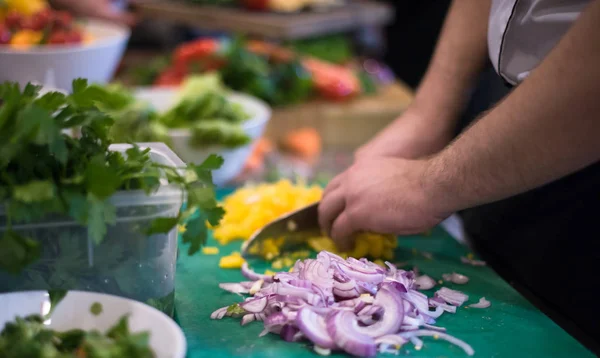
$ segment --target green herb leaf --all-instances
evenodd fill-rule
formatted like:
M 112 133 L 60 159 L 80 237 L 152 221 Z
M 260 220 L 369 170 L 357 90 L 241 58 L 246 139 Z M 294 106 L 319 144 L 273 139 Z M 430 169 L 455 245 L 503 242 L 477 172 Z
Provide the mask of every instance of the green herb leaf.
M 146 232 L 147 235 L 162 234 L 166 234 L 170 232 L 174 228 L 175 228 L 179 221 L 179 217 L 175 217 L 173 218 L 158 218 L 153 220 L 150 227 Z
M 45 180 L 43 181 L 39 180 L 35 180 L 23 185 L 14 186 L 13 191 L 13 197 L 17 200 L 21 201 L 25 203 L 39 202 L 47 200 L 52 199 L 54 195 L 54 186 L 52 182 Z
M 12 274 L 16 274 L 29 265 L 37 260 L 40 256 L 40 246 L 39 242 L 24 237 L 11 230 L 6 230 L 0 239 L 0 268 Z
M 85 172 L 85 176 L 89 192 L 100 199 L 104 199 L 115 193 L 121 184 L 121 180 L 116 170 L 111 168 L 106 165 L 105 160 L 102 156 L 95 156 L 89 163 Z
M 233 304 L 229 306 L 228 305 L 227 312 L 228 314 L 237 315 L 244 314 L 246 311 L 237 304 Z

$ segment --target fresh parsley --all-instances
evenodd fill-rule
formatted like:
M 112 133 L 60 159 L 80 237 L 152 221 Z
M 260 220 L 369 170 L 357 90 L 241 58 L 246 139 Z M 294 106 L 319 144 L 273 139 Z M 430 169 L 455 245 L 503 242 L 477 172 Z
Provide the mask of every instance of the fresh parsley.
M 16 274 L 40 258 L 40 240 L 15 226 L 60 217 L 67 217 L 88 228 L 88 235 L 97 244 L 104 241 L 108 225 L 114 225 L 117 219 L 115 206 L 108 199 L 119 190 L 140 190 L 149 195 L 157 191 L 163 179 L 182 190 L 182 197 L 187 197 L 187 206 L 174 217 L 159 217 L 144 228 L 146 234 L 166 233 L 181 224 L 194 229 L 185 233 L 184 241 L 190 244 L 188 254 L 195 254 L 207 238 L 206 221 L 217 224 L 224 213 L 215 200 L 211 171 L 222 165 L 222 158 L 213 155 L 200 165 L 190 164 L 182 168 L 174 168 L 151 161 L 150 150 L 134 145 L 124 153 L 110 151 L 109 146 L 113 144 L 109 133 L 114 124 L 113 117 L 103 110 L 121 99 L 110 95 L 94 86 L 89 86 L 86 80 L 78 79 L 73 82 L 73 92 L 69 95 L 53 92 L 39 96 L 40 87 L 29 84 L 22 90 L 17 83 L 0 84 L 0 226 L 0 269 Z

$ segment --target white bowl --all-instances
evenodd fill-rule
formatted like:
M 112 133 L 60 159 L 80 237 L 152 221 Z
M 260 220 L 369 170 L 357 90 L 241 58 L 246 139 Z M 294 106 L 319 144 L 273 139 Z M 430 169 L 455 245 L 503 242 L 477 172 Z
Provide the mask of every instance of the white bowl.
M 0 82 L 9 81 L 18 82 L 23 86 L 28 82 L 34 82 L 65 90 L 71 92 L 73 78 L 87 78 L 90 82 L 105 83 L 112 79 L 124 51 L 131 32 L 127 27 L 107 22 L 96 20 L 86 20 L 84 28 L 94 39 L 89 44 L 73 45 L 49 45 L 26 49 L 15 49 L 8 46 L 0 46 Z
M 129 326 L 132 332 L 150 331 L 150 345 L 158 358 L 184 358 L 186 354 L 186 343 L 184 335 L 179 326 L 167 316 L 154 308 L 139 302 L 124 298 L 105 294 L 77 291 L 69 291 L 65 298 L 59 303 L 48 322 L 48 326 L 59 331 L 64 331 L 72 329 L 97 330 L 103 333 L 116 324 L 123 315 L 129 315 Z M 44 291 L 30 291 L 0 294 L 0 331 L 4 328 L 5 324 L 12 321 L 18 316 L 22 317 L 34 314 L 44 315 L 49 309 L 48 293 Z M 97 302 L 102 305 L 102 313 L 96 316 L 90 312 L 90 307 Z
M 223 186 L 240 174 L 248 157 L 251 153 L 256 142 L 263 134 L 271 115 L 271 109 L 266 103 L 254 97 L 239 93 L 231 93 L 227 98 L 233 102 L 239 103 L 251 117 L 242 124 L 244 132 L 252 139 L 248 145 L 232 149 L 220 147 L 210 147 L 199 149 L 187 145 L 191 136 L 191 131 L 186 129 L 174 129 L 169 131 L 172 141 L 173 150 L 183 161 L 199 164 L 211 154 L 218 154 L 224 158 L 224 164 L 220 169 L 213 172 L 213 180 L 216 185 Z M 156 110 L 163 112 L 172 107 L 177 99 L 177 90 L 169 88 L 143 88 L 136 91 L 136 98 L 151 103 Z

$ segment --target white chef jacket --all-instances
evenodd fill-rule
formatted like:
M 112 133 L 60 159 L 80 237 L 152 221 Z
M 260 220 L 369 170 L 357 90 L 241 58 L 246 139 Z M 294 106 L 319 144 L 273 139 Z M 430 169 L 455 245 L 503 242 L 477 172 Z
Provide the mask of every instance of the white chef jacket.
M 515 85 L 522 81 L 545 57 L 567 31 L 585 7 L 591 0 L 492 0 L 488 32 L 488 45 L 490 58 L 497 72 L 508 83 Z

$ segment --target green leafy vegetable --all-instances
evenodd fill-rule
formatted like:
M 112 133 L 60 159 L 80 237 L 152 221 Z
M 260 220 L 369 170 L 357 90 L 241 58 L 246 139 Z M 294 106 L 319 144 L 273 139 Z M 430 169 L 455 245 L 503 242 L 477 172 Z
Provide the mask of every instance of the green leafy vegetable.
M 13 322 L 8 322 L 0 334 L 0 356 L 7 358 L 35 357 L 70 358 L 91 357 L 114 358 L 126 357 L 137 358 L 151 358 L 156 356 L 149 345 L 149 332 L 132 333 L 129 328 L 128 317 L 124 316 L 105 334 L 93 330 L 88 332 L 78 329 L 62 332 L 54 331 L 45 326 L 42 317 L 34 315 L 23 318 L 19 317 Z
M 153 229 L 157 232 L 167 232 L 178 225 L 191 221 L 203 229 L 197 231 L 195 236 L 188 235 L 188 240 L 195 248 L 190 253 L 196 252 L 206 239 L 206 225 L 202 218 L 208 214 L 218 221 L 219 210 L 216 203 L 210 172 L 214 166 L 205 167 L 190 165 L 184 168 L 174 168 L 151 161 L 149 149 L 142 149 L 134 145 L 125 154 L 108 150 L 113 141 L 110 133 L 114 124 L 113 113 L 132 104 L 130 95 L 118 89 L 106 90 L 98 86 L 88 86 L 86 80 L 74 80 L 72 94 L 67 96 L 55 92 L 38 96 L 39 88 L 29 84 L 21 91 L 17 84 L 7 83 L 0 85 L 0 196 L 3 223 L 0 239 L 0 269 L 16 274 L 40 257 L 40 242 L 15 226 L 55 217 L 68 217 L 87 227 L 88 237 L 98 244 L 104 240 L 108 225 L 114 225 L 117 219 L 116 208 L 108 199 L 119 190 L 141 190 L 148 194 L 156 192 L 161 185 L 160 177 L 182 190 L 182 198 L 190 192 L 201 193 L 202 197 L 187 205 L 186 211 L 174 217 L 160 217 L 141 230 Z M 81 133 L 78 137 L 72 137 L 63 132 L 77 130 Z M 206 210 L 206 214 L 195 216 L 190 215 L 199 209 Z M 197 188 L 208 188 L 201 191 Z
M 245 310 L 238 305 L 240 304 L 231 304 L 227 309 L 227 313 L 230 314 L 235 315 L 244 314 L 245 312 Z
M 131 92 L 118 85 L 101 86 L 95 85 L 95 90 L 99 92 L 104 99 L 101 108 L 109 113 L 116 119 L 116 123 L 111 127 L 110 136 L 114 142 L 141 142 L 156 141 L 172 144 L 168 133 L 169 129 L 178 128 L 186 128 L 191 130 L 192 134 L 190 145 L 196 148 L 211 146 L 221 146 L 229 148 L 234 148 L 248 144 L 250 140 L 240 125 L 249 118 L 240 104 L 230 101 L 227 97 L 227 91 L 217 73 L 205 74 L 207 75 L 191 76 L 183 84 L 175 105 L 164 113 L 159 113 L 153 110 L 149 104 L 136 100 Z

